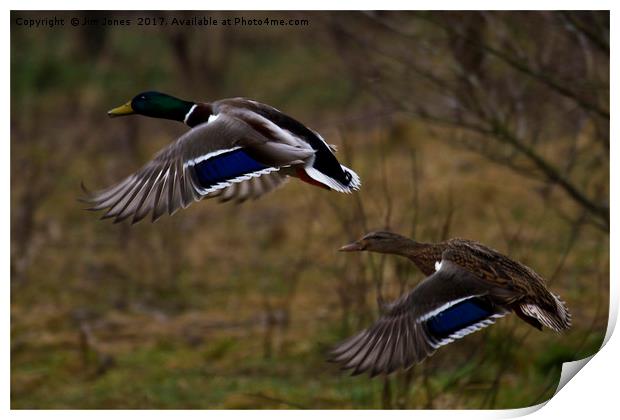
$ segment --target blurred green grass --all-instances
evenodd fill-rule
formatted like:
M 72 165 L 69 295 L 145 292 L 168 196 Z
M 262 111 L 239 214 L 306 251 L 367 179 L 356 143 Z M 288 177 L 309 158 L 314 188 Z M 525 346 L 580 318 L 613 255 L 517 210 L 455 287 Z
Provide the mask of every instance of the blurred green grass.
M 487 408 L 492 397 L 496 408 L 516 408 L 541 402 L 553 395 L 563 361 L 584 357 L 598 350 L 606 328 L 609 274 L 608 235 L 585 225 L 551 286 L 569 303 L 575 326 L 564 336 L 530 330 L 512 317 L 446 348 L 410 372 L 410 386 L 402 373 L 389 381 L 344 375 L 325 361 L 328 347 L 376 319 L 373 267 L 379 267 L 385 279 L 384 292 L 390 298 L 398 297 L 404 262 L 389 257 L 337 255 L 336 248 L 364 231 L 357 207 L 362 205 L 369 229 L 382 227 L 388 218 L 393 229 L 408 234 L 415 219 L 416 237 L 427 242 L 439 239 L 453 201 L 449 235 L 474 238 L 514 255 L 547 277 L 553 274 L 572 235 L 571 227 L 538 196 L 538 185 L 474 154 L 448 146 L 436 138 L 456 134 L 450 130 L 432 133 L 425 124 L 398 116 L 375 115 L 378 105 L 349 78 L 337 54 L 320 34 L 321 14 L 316 14 L 314 29 L 243 30 L 230 34 L 189 31 L 193 55 L 201 59 L 201 49 L 206 49 L 218 80 L 191 78 L 176 58 L 167 31 L 112 29 L 100 51 L 88 50 L 74 29 L 28 30 L 13 27 L 11 41 L 11 205 L 12 209 L 11 408 L 367 408 L 394 407 Z M 362 176 L 364 188 L 354 197 L 325 192 L 294 181 L 266 198 L 239 206 L 203 202 L 155 224 L 119 225 L 99 221 L 77 202 L 80 180 L 97 189 L 123 178 L 184 129 L 174 123 L 135 117 L 109 121 L 104 111 L 149 88 L 202 100 L 241 95 L 269 103 L 320 130 L 328 142 L 340 145 L 339 158 Z M 410 288 L 422 275 L 406 267 L 410 275 L 404 279 Z M 417 178 L 412 179 L 412 154 L 417 162 Z M 414 205 L 413 188 L 418 188 L 419 205 Z M 566 200 L 558 193 L 552 200 Z

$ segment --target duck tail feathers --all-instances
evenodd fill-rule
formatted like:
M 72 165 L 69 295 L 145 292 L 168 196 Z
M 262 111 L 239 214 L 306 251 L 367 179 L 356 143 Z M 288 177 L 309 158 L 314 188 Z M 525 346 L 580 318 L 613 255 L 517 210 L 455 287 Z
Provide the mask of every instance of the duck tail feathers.
M 337 179 L 322 172 L 312 166 L 308 166 L 304 168 L 307 175 L 314 180 L 330 188 L 330 189 L 345 193 L 351 193 L 360 189 L 361 183 L 360 177 L 353 171 L 345 166 L 341 165 L 342 173 L 341 179 Z
M 572 317 L 564 301 L 562 301 L 558 295 L 552 294 L 556 306 L 555 311 L 551 311 L 536 304 L 531 303 L 527 303 L 520 305 L 520 308 L 525 314 L 535 318 L 543 325 L 557 332 L 569 329 L 571 326 Z

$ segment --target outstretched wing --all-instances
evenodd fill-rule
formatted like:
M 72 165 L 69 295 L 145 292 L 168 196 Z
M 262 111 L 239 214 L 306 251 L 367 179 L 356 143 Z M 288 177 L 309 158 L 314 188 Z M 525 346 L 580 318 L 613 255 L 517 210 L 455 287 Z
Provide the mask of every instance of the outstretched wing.
M 159 153 L 142 168 L 119 183 L 109 188 L 92 193 L 85 201 L 90 202 L 92 210 L 107 210 L 102 218 L 113 218 L 116 223 L 131 217 L 134 224 L 152 212 L 152 221 L 156 220 L 165 213 L 172 214 L 177 210 L 203 198 L 218 195 L 213 193 L 250 180 L 247 192 L 235 189 L 230 196 L 246 197 L 251 187 L 253 195 L 258 195 L 282 183 L 282 177 L 271 176 L 267 183 L 259 188 L 253 179 L 279 170 L 281 166 L 289 165 L 309 157 L 314 151 L 271 141 L 248 125 L 245 121 L 223 114 L 219 114 L 208 122 L 195 127 Z M 263 157 L 268 156 L 268 163 Z
M 204 198 L 213 198 L 217 197 L 222 202 L 235 201 L 233 202 L 241 203 L 249 199 L 256 199 L 276 189 L 285 184 L 289 177 L 278 172 L 272 172 L 258 177 L 254 177 L 246 181 L 234 183 L 227 187 L 213 192 Z
M 451 261 L 443 259 L 439 270 L 424 280 L 412 291 L 387 307 L 384 315 L 371 327 L 345 341 L 332 350 L 332 361 L 341 364 L 344 369 L 353 369 L 353 375 L 368 372 L 372 377 L 380 373 L 388 374 L 399 368 L 407 368 L 431 355 L 438 348 L 466 335 L 492 324 L 494 319 L 505 315 L 508 311 L 489 298 L 490 286 Z

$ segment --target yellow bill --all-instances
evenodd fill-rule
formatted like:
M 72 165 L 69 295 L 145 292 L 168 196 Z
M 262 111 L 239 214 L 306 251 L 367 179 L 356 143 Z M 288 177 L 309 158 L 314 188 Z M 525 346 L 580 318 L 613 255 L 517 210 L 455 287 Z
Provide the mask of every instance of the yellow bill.
M 112 109 L 108 111 L 108 116 L 113 117 L 128 115 L 134 114 L 135 113 L 131 105 L 131 101 L 128 102 L 118 107 Z

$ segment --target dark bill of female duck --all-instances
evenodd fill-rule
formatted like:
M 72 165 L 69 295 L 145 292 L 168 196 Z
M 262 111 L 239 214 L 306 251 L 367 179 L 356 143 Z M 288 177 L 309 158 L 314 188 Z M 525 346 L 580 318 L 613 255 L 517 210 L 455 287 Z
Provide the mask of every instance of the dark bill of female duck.
M 458 238 L 435 244 L 420 243 L 394 233 L 381 231 L 368 234 L 361 239 L 339 249 L 344 252 L 367 251 L 394 254 L 409 258 L 427 277 L 410 292 L 391 304 L 385 306 L 381 317 L 374 325 L 343 342 L 332 350 L 332 361 L 338 363 L 346 370 L 351 369 L 353 375 L 367 372 L 372 376 L 379 374 L 388 374 L 400 368 L 406 369 L 430 356 L 439 348 L 492 324 L 499 318 L 513 312 L 530 325 L 540 329 L 544 326 L 558 332 L 571 328 L 571 316 L 563 301 L 547 289 L 542 278 L 530 268 L 477 242 Z
M 349 193 L 359 189 L 361 183 L 357 174 L 339 163 L 331 148 L 320 135 L 294 119 L 267 105 L 243 98 L 226 99 L 210 103 L 196 103 L 182 100 L 157 92 L 146 92 L 138 95 L 129 102 L 108 112 L 112 117 L 135 114 L 181 121 L 192 128 L 173 143 L 156 154 L 153 159 L 139 170 L 112 187 L 92 193 L 84 200 L 91 204 L 90 210 L 106 210 L 102 218 L 113 218 L 116 223 L 131 218 L 133 224 L 151 213 L 153 222 L 164 214 L 172 214 L 176 211 L 204 198 L 220 197 L 223 201 L 232 200 L 242 201 L 248 198 L 257 198 L 283 184 L 288 177 L 295 177 L 314 186 L 345 193 Z

